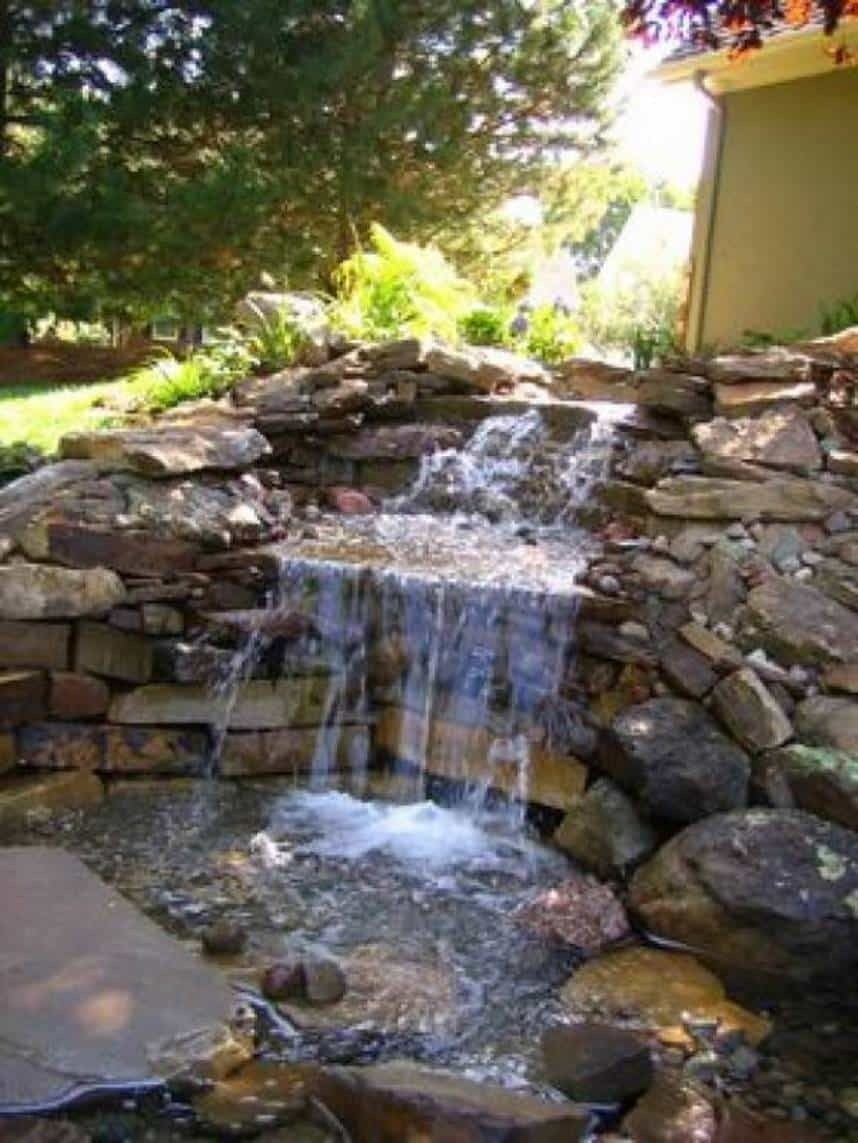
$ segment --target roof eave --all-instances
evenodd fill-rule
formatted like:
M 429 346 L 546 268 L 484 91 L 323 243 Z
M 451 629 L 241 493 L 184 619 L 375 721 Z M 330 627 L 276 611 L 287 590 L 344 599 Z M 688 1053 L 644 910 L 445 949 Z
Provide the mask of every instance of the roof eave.
M 808 77 L 832 70 L 835 66 L 824 48 L 832 42 L 819 26 L 810 26 L 779 34 L 768 41 L 762 50 L 738 61 L 731 60 L 728 49 L 699 53 L 672 60 L 666 60 L 653 71 L 653 76 L 665 83 L 687 82 L 701 76 L 708 91 L 716 95 Z M 853 51 L 858 51 L 858 20 L 848 18 L 835 35 L 834 44 L 846 43 Z

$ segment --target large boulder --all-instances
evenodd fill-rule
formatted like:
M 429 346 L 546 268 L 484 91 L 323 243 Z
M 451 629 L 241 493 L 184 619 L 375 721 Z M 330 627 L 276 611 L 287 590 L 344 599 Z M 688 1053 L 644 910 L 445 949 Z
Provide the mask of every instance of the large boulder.
M 603 767 L 623 786 L 639 798 L 645 809 L 655 817 L 674 822 L 691 822 L 718 812 L 743 806 L 746 802 L 749 763 L 744 751 L 728 738 L 699 703 L 672 697 L 659 697 L 628 708 L 615 718 L 603 743 L 601 758 Z
M 505 350 L 491 347 L 476 347 L 454 348 L 436 343 L 430 347 L 425 355 L 425 363 L 431 373 L 463 384 L 476 391 L 490 393 L 499 389 L 510 389 L 520 382 L 533 382 L 547 385 L 551 379 L 549 373 L 538 363 Z
M 760 647 L 785 663 L 823 666 L 836 662 L 845 663 L 853 661 L 858 645 L 858 615 L 810 586 L 774 576 L 752 590 L 748 595 L 740 627 L 740 635 L 744 645 L 750 649 Z
M 65 434 L 60 443 L 60 451 L 63 458 L 94 461 L 105 470 L 129 470 L 151 477 L 177 476 L 204 470 L 232 470 L 250 467 L 271 450 L 268 443 L 256 429 L 247 427 L 201 431 L 170 427 L 158 427 L 154 429 L 87 431 Z
M 120 579 L 114 572 L 99 566 L 82 570 L 23 563 L 0 567 L 0 619 L 17 620 L 66 618 L 102 614 L 121 603 L 125 597 L 125 589 Z
M 848 977 L 858 966 L 858 835 L 798 810 L 751 810 L 715 815 L 684 830 L 633 876 L 629 903 L 643 925 L 657 936 L 702 949 L 722 963 L 740 969 L 796 979 Z

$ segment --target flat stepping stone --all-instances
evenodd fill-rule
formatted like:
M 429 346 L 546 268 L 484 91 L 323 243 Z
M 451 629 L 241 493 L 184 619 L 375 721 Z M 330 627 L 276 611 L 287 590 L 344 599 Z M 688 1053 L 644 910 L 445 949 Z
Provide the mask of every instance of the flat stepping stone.
M 186 950 L 65 850 L 43 847 L 11 847 L 0 850 L 0 1104 L 0 1114 L 62 1105 L 87 1088 L 118 1084 L 141 1085 L 163 1077 L 163 1060 L 180 1058 L 183 1045 L 217 1038 L 229 1021 L 236 999 L 224 977 Z

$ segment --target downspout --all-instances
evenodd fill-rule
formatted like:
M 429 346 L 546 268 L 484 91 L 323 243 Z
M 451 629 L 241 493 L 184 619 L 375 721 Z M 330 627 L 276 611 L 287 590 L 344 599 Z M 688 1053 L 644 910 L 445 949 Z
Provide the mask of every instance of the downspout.
M 694 236 L 693 249 L 694 261 L 689 309 L 689 330 L 691 337 L 689 348 L 696 353 L 702 348 L 706 299 L 709 285 L 714 224 L 720 184 L 726 110 L 723 99 L 707 89 L 705 72 L 699 71 L 693 75 L 694 88 L 706 99 L 710 109 L 710 119 L 707 131 L 705 166 L 701 184 L 706 190 L 706 199 L 698 216 L 698 229 Z

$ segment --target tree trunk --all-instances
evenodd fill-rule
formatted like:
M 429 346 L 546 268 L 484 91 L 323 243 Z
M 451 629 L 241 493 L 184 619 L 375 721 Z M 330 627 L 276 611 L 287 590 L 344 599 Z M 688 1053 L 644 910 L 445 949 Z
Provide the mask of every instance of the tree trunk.
M 9 109 L 8 105 L 9 95 L 9 84 L 12 48 L 12 25 L 8 0 L 0 0 L 0 162 L 6 156 L 8 140 L 7 136 Z

